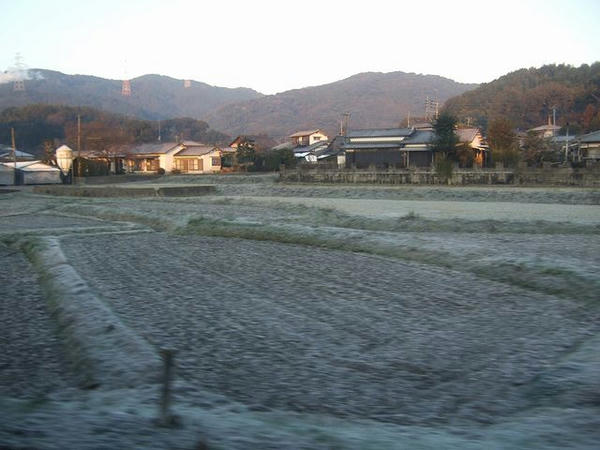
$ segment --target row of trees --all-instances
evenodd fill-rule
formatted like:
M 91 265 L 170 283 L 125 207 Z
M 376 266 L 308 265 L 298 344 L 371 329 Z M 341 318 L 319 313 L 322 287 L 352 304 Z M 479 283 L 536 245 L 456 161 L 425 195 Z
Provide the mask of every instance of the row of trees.
M 500 116 L 489 123 L 487 133 L 487 141 L 490 149 L 487 164 L 501 163 L 506 167 L 515 167 L 519 161 L 523 161 L 530 165 L 539 165 L 544 162 L 556 162 L 561 160 L 563 154 L 562 149 L 558 148 L 547 139 L 533 133 L 529 133 L 520 144 L 513 122 Z M 461 144 L 455 131 L 458 124 L 458 118 L 447 112 L 443 112 L 434 124 L 436 139 L 433 144 L 433 150 L 438 155 L 436 165 L 439 172 L 448 173 L 453 165 L 457 163 L 462 167 L 470 167 L 473 162 L 474 151 L 465 143 Z
M 296 159 L 292 150 L 288 149 L 273 150 L 267 149 L 257 149 L 254 143 L 246 141 L 239 145 L 236 154 L 236 161 L 232 161 L 231 165 L 237 164 L 241 167 L 248 171 L 275 171 L 279 170 L 280 166 L 284 165 L 288 168 L 296 167 Z
M 160 133 L 162 142 L 181 140 L 192 140 L 215 145 L 228 143 L 230 137 L 225 134 L 212 130 L 206 122 L 190 118 L 175 118 L 159 122 L 132 118 L 91 108 L 81 108 L 59 105 L 36 104 L 20 108 L 8 108 L 0 113 L 0 142 L 10 142 L 10 128 L 16 129 L 18 148 L 40 154 L 47 146 L 54 147 L 59 143 L 65 143 L 73 148 L 77 148 L 78 134 L 78 116 L 81 120 L 81 138 L 82 150 L 102 150 L 123 144 L 157 142 Z
M 508 167 L 514 166 L 520 161 L 526 162 L 529 165 L 538 166 L 545 162 L 558 162 L 564 160 L 564 147 L 549 140 L 537 134 L 530 132 L 520 142 L 517 136 L 513 122 L 505 118 L 500 117 L 491 121 L 488 130 L 488 142 L 491 152 L 493 161 L 501 162 Z

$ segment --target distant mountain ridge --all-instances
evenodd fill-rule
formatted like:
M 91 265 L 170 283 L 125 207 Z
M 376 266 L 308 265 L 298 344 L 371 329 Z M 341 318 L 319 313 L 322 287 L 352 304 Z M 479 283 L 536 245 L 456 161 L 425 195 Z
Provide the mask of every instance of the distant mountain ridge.
M 340 114 L 347 112 L 351 113 L 351 128 L 397 126 L 407 115 L 423 117 L 425 98 L 432 97 L 442 103 L 449 98 L 475 88 L 476 84 L 462 84 L 441 76 L 399 72 L 382 73 L 376 72 L 361 73 L 333 83 L 291 90 L 267 96 L 248 88 L 222 88 L 192 80 L 190 88 L 184 88 L 184 81 L 160 75 L 145 75 L 131 80 L 131 97 L 121 95 L 122 81 L 105 79 L 86 75 L 69 75 L 59 72 L 41 69 L 31 69 L 32 79 L 25 81 L 26 91 L 14 92 L 12 83 L 0 84 L 0 111 L 12 106 L 19 107 L 34 104 L 56 104 L 94 108 L 131 117 L 154 120 L 178 117 L 189 117 L 206 121 L 212 128 L 231 135 L 264 133 L 280 137 L 300 129 L 321 128 L 333 135 L 339 128 Z
M 70 75 L 55 71 L 40 69 L 31 69 L 32 79 L 25 81 L 26 90 L 22 92 L 13 92 L 13 83 L 0 84 L 0 111 L 12 106 L 18 107 L 40 103 L 90 107 L 143 119 L 165 119 L 177 117 L 189 117 L 197 119 L 211 111 L 227 104 L 261 97 L 263 94 L 248 88 L 229 88 L 213 86 L 192 80 L 189 88 L 184 88 L 184 81 L 161 75 L 145 75 L 131 80 L 132 93 L 130 97 L 121 95 L 122 80 L 113 80 L 87 75 Z
M 413 117 L 424 115 L 424 104 L 427 97 L 434 98 L 442 103 L 449 98 L 475 88 L 477 84 L 464 84 L 439 76 L 400 72 L 381 73 L 367 71 L 333 83 L 293 90 L 236 103 L 226 105 L 202 117 L 213 128 L 226 131 L 232 135 L 247 133 L 252 134 L 264 132 L 273 136 L 284 136 L 295 130 L 321 128 L 334 135 L 338 131 L 341 113 L 351 112 L 350 124 L 352 128 L 397 126 L 409 113 Z

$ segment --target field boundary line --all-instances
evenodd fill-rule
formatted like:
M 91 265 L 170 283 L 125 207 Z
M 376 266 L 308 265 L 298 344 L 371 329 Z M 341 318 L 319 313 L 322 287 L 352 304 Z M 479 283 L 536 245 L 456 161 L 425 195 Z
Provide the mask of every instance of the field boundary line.
M 161 362 L 157 352 L 142 338 L 121 322 L 109 308 L 92 291 L 76 270 L 70 265 L 61 248 L 59 239 L 52 237 L 21 242 L 21 247 L 40 276 L 41 284 L 47 298 L 49 308 L 59 327 L 60 333 L 64 339 L 68 355 L 75 367 L 77 375 L 81 376 L 81 386 L 90 388 L 102 385 L 112 388 L 135 387 L 143 384 L 157 382 L 160 375 Z

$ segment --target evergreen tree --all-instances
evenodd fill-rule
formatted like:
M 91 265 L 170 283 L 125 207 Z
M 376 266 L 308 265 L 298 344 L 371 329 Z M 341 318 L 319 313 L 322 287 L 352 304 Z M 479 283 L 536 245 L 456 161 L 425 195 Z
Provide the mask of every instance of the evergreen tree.
M 453 159 L 456 155 L 457 147 L 459 140 L 458 136 L 455 131 L 457 123 L 456 117 L 448 113 L 442 113 L 435 122 L 433 126 L 436 136 L 433 145 L 433 151 L 442 154 L 444 158 Z

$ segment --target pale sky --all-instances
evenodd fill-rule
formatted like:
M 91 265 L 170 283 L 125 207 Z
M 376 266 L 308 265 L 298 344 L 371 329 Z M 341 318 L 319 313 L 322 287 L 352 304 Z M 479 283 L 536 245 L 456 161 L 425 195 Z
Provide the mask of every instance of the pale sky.
M 399 71 L 440 75 L 462 82 L 488 82 L 508 72 L 525 67 L 538 67 L 546 63 L 589 64 L 600 59 L 600 0 L 486 1 L 345 1 L 309 0 L 299 1 L 225 0 L 197 1 L 169 0 L 69 1 L 2 0 L 0 11 L 0 69 L 5 70 L 14 65 L 15 53 L 20 52 L 27 67 L 51 69 L 71 74 L 84 74 L 116 79 L 133 78 L 151 72 L 182 79 L 191 79 L 225 87 L 249 87 L 267 94 L 336 81 L 364 71 L 388 72 Z

